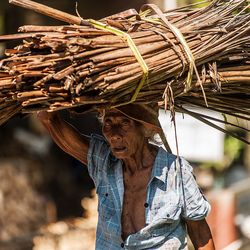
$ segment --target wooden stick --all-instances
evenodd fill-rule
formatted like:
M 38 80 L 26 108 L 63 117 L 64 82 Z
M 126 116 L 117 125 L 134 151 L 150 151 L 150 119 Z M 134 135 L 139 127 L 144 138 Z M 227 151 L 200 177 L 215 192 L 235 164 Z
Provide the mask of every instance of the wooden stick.
M 9 115 L 7 107 L 14 107 L 18 103 L 23 106 L 22 112 L 35 112 L 35 110 L 57 110 L 71 108 L 87 104 L 87 110 L 96 107 L 104 107 L 129 102 L 141 78 L 141 69 L 125 40 L 106 31 L 102 31 L 86 22 L 86 26 L 81 18 L 73 16 L 73 21 L 66 18 L 67 14 L 28 0 L 10 0 L 11 3 L 30 9 L 57 19 L 76 24 L 63 26 L 23 26 L 18 30 L 26 33 L 19 35 L 0 36 L 0 40 L 19 39 L 26 39 L 20 46 L 6 51 L 7 58 L 0 61 L 0 124 Z M 198 75 L 200 75 L 210 108 L 241 118 L 250 118 L 249 86 L 250 80 L 250 63 L 247 56 L 250 52 L 249 43 L 249 14 L 242 10 L 240 17 L 234 11 L 240 11 L 239 3 L 232 3 L 230 7 L 225 0 L 215 1 L 218 5 L 211 4 L 209 8 L 197 10 L 182 9 L 179 11 L 166 13 L 167 18 L 174 26 L 180 30 L 193 54 L 198 71 L 192 78 L 191 88 L 189 92 L 184 92 L 188 69 L 188 61 L 181 45 L 168 28 L 156 23 L 150 23 L 151 18 L 156 21 L 157 17 L 148 15 L 131 19 L 125 18 L 138 15 L 134 10 L 101 20 L 112 26 L 127 32 L 133 40 L 142 55 L 149 69 L 148 78 L 137 97 L 136 103 L 157 102 L 169 109 L 175 104 L 164 103 L 163 98 L 169 99 L 174 96 L 176 107 L 190 104 L 206 109 Z M 242 3 L 249 0 L 241 0 Z M 171 90 L 172 94 L 167 93 Z
M 87 22 L 83 22 L 85 21 L 81 18 L 64 12 L 44 5 L 39 3 L 34 2 L 30 0 L 9 0 L 9 3 L 12 4 L 19 6 L 23 8 L 29 9 L 39 13 L 53 18 L 67 23 L 81 25 L 85 24 L 85 25 L 89 23 Z
M 19 92 L 17 95 L 17 97 L 18 101 L 22 101 L 26 99 L 40 97 L 46 97 L 49 95 L 45 92 L 47 91 L 39 90 L 33 90 L 35 91 Z

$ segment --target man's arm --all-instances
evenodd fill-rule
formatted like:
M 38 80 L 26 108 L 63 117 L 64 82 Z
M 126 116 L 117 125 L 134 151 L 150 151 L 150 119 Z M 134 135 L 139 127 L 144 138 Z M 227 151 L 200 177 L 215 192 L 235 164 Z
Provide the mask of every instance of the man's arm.
M 215 250 L 215 248 L 211 232 L 209 227 L 205 219 L 196 221 L 187 220 L 186 222 L 189 236 L 194 246 L 195 250 Z
M 57 113 L 56 112 L 52 112 L 50 113 L 42 111 L 43 112 L 39 112 L 37 116 L 40 121 L 48 131 L 50 134 L 55 143 L 63 150 L 81 162 L 86 165 L 87 163 L 87 156 L 89 144 L 87 139 L 76 130 L 73 126 L 61 119 Z

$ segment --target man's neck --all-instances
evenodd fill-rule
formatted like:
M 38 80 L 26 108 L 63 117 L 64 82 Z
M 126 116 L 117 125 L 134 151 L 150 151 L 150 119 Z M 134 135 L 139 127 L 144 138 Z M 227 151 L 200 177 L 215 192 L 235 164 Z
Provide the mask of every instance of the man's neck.
M 157 152 L 157 147 L 154 146 L 148 143 L 145 143 L 141 149 L 136 151 L 136 154 L 130 157 L 123 160 L 123 168 L 126 173 L 127 171 L 129 175 L 133 175 L 137 172 L 138 172 L 147 168 L 152 168 L 154 163 Z

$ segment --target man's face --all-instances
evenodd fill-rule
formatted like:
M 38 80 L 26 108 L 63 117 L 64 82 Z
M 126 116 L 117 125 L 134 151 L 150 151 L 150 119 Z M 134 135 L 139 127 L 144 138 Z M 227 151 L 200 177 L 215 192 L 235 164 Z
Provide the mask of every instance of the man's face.
M 135 155 L 136 151 L 142 148 L 145 139 L 143 126 L 137 122 L 127 117 L 118 111 L 116 110 L 111 110 L 106 112 L 103 123 L 103 134 L 109 143 L 113 154 L 116 158 L 121 159 L 125 159 Z

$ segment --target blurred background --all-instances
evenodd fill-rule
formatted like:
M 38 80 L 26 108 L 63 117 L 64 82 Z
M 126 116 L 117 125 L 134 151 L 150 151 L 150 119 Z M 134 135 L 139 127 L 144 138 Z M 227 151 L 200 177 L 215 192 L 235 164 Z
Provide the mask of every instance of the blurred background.
M 34 116 L 16 117 L 0 128 L 0 250 L 94 250 L 95 232 L 97 217 L 97 202 L 93 183 L 89 176 L 85 167 L 59 149 L 51 140 L 47 133 Z M 177 117 L 177 131 L 180 154 L 192 163 L 199 185 L 212 205 L 212 210 L 208 219 L 215 241 L 216 249 L 233 250 L 239 249 L 244 250 L 250 249 L 250 147 L 234 138 L 225 135 L 187 116 L 183 117 L 180 113 Z M 196 2 L 191 0 L 157 0 L 153 1 L 135 0 L 126 0 L 122 1 L 112 0 L 95 0 L 87 1 L 79 0 L 77 9 L 82 17 L 98 19 L 131 8 L 139 9 L 144 3 L 155 3 L 164 10 Z M 64 25 L 60 22 L 9 4 L 7 0 L 0 0 L 0 34 L 9 34 L 17 32 L 18 27 L 26 24 L 41 25 Z M 70 115 L 66 112 L 62 112 L 62 116 L 73 124 L 83 133 L 87 135 L 93 132 L 100 133 L 100 127 L 95 114 L 76 116 Z M 40 0 L 39 2 L 72 14 L 76 14 L 76 2 L 72 0 Z M 160 120 L 173 150 L 175 152 L 174 134 L 168 113 L 160 111 Z M 12 42 L 6 44 L 0 43 L 0 56 L 4 58 L 4 49 L 17 45 Z M 242 126 L 250 127 L 249 123 L 239 120 Z M 241 134 L 249 140 L 250 134 Z M 217 117 L 219 114 L 209 114 Z

